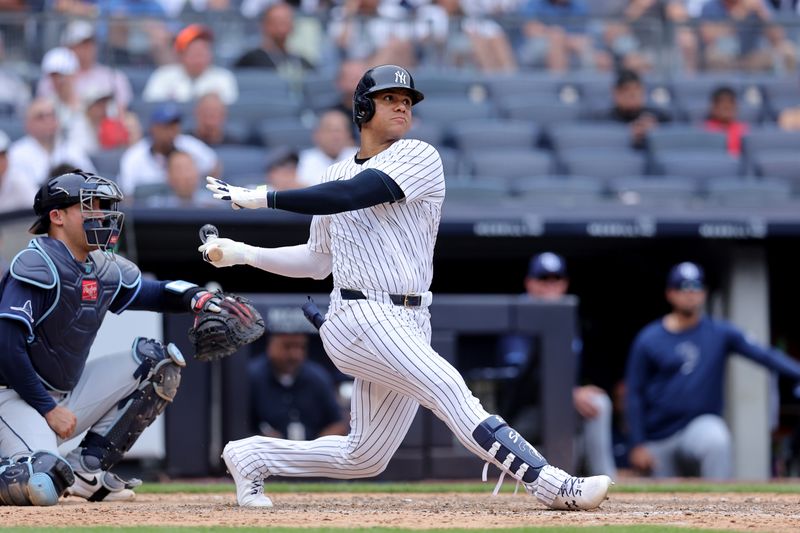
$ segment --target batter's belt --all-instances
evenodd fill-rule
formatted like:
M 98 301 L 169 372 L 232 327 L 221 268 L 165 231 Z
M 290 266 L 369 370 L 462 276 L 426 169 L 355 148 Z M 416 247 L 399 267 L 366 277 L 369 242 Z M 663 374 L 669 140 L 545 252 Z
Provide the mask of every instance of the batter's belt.
M 404 295 L 387 293 L 387 295 L 393 304 L 405 307 L 420 307 L 425 303 L 423 295 L 415 294 L 410 294 Z M 369 299 L 361 290 L 351 289 L 346 289 L 342 288 L 340 291 L 341 298 L 344 300 L 356 300 Z

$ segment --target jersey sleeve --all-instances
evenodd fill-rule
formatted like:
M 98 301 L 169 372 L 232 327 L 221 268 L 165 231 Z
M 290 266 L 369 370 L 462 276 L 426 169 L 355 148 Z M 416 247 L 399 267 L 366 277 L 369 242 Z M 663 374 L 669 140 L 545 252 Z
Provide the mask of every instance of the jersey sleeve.
M 309 239 L 307 245 L 313 252 L 331 254 L 330 225 L 331 215 L 315 215 L 312 219 L 310 227 Z M 329 166 L 320 178 L 320 183 L 325 183 L 333 179 L 333 174 L 331 170 L 332 166 Z
M 418 140 L 405 140 L 398 142 L 397 148 L 388 153 L 386 158 L 377 163 L 374 167 L 390 176 L 400 187 L 404 193 L 406 202 L 424 199 L 443 199 L 445 194 L 445 186 L 443 168 L 441 158 L 438 152 L 433 146 Z
M 54 290 L 41 288 L 18 280 L 9 275 L 5 281 L 0 299 L 0 319 L 7 319 L 20 323 L 27 332 L 27 341 L 32 343 L 34 336 L 34 326 L 45 317 L 51 309 L 54 296 Z

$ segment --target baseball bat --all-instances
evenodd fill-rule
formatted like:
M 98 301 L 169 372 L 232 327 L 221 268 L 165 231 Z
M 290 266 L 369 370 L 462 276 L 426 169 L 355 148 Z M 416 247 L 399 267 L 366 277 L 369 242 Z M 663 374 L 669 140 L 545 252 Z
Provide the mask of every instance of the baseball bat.
M 206 243 L 219 237 L 218 229 L 213 224 L 206 224 L 200 228 L 199 233 L 201 242 Z M 203 252 L 203 259 L 207 262 L 212 262 L 221 260 L 223 256 L 222 250 L 218 248 L 212 248 Z

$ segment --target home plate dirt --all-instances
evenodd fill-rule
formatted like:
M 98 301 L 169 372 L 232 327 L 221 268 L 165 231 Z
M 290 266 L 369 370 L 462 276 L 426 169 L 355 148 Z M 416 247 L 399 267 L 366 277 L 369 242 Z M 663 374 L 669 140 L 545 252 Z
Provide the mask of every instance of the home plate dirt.
M 532 496 L 504 494 L 495 497 L 488 494 L 443 493 L 437 494 L 318 494 L 301 493 L 272 495 L 276 507 L 269 509 L 248 509 L 235 506 L 233 493 L 215 494 L 140 494 L 133 503 L 91 503 L 72 497 L 65 498 L 58 506 L 41 508 L 23 507 L 0 507 L 0 523 L 4 526 L 127 526 L 150 525 L 189 526 L 282 526 L 446 528 L 451 527 L 483 529 L 499 527 L 544 526 L 634 525 L 643 524 L 756 532 L 800 532 L 800 494 L 613 494 L 598 510 L 587 512 L 570 512 L 546 510 Z

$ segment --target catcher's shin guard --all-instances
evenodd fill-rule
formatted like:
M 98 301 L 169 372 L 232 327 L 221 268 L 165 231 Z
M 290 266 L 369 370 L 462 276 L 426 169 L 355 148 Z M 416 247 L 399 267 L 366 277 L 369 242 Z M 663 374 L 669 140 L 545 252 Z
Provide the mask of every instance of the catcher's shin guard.
M 55 505 L 59 498 L 74 481 L 74 477 L 72 469 L 66 461 L 58 455 L 44 451 L 38 451 L 27 457 L 14 461 L 10 459 L 0 461 L 0 505 L 27 506 L 48 506 Z
M 140 364 L 133 376 L 140 379 L 140 387 L 119 403 L 120 414 L 113 426 L 103 435 L 89 431 L 81 443 L 82 450 L 81 460 L 87 471 L 107 470 L 120 461 L 125 453 L 130 449 L 140 435 L 164 410 L 174 398 L 180 383 L 181 368 L 185 366 L 185 361 L 181 353 L 175 345 L 171 343 L 166 348 L 156 340 L 139 337 L 134 340 L 133 356 Z
M 481 422 L 473 432 L 473 437 L 480 446 L 487 450 L 492 457 L 499 463 L 502 470 L 523 483 L 530 484 L 537 479 L 542 468 L 548 464 L 542 455 L 525 439 L 505 422 L 501 417 L 494 415 Z

